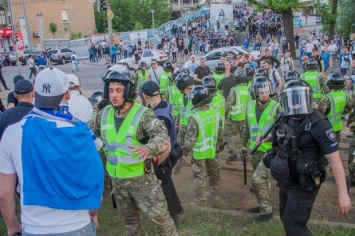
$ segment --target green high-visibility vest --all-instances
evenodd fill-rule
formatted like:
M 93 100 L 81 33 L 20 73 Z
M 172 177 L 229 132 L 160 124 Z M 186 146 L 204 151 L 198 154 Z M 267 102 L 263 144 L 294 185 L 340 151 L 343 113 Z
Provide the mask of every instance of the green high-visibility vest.
M 313 96 L 313 98 L 318 99 L 319 99 L 323 98 L 324 94 L 323 88 L 321 87 L 319 77 L 319 72 L 315 71 L 311 71 L 309 72 L 305 72 L 301 78 L 302 79 L 308 83 L 312 88 Z
M 168 93 L 168 101 L 172 106 L 173 112 L 173 116 L 176 117 L 179 115 L 179 98 L 183 96 L 181 92 L 177 89 L 176 85 L 172 84 L 169 85 L 167 89 Z
M 259 120 L 259 122 L 257 122 L 256 113 L 256 100 L 251 100 L 248 104 L 248 108 L 247 113 L 249 130 L 250 134 L 250 146 L 249 144 L 250 149 L 253 149 L 255 145 L 256 137 L 259 135 L 263 135 L 267 130 L 273 123 L 275 119 L 275 117 L 276 111 L 279 105 L 279 103 L 278 103 L 273 100 L 272 99 L 264 110 Z M 272 148 L 272 143 L 270 142 L 265 142 L 260 145 L 257 150 L 264 152 Z
M 210 105 L 219 113 L 219 116 L 222 122 L 222 126 L 224 130 L 225 120 L 225 99 L 221 94 L 217 93 L 216 92 L 216 96 L 214 96 Z
M 193 157 L 198 160 L 201 159 L 211 159 L 215 158 L 216 152 L 216 148 L 218 135 L 218 131 L 220 119 L 218 112 L 213 108 L 209 108 L 208 110 L 196 111 L 192 116 L 197 123 L 199 128 L 198 131 L 198 135 L 195 143 L 193 147 Z
M 137 73 L 138 82 L 137 80 L 138 85 L 138 89 L 144 82 L 148 81 L 149 75 L 147 71 L 146 70 L 144 75 L 143 76 L 142 70 L 138 70 Z
M 168 86 L 169 76 L 172 74 L 169 72 L 164 72 L 160 75 L 159 84 L 160 88 L 160 92 L 161 94 L 166 92 Z
M 212 77 L 216 80 L 216 84 L 218 87 L 218 85 L 223 78 L 224 78 L 224 74 L 219 74 L 215 72 L 212 74 Z
M 144 163 L 141 158 L 137 155 L 133 149 L 129 148 L 129 146 L 140 146 L 142 145 L 135 135 L 142 116 L 146 110 L 152 111 L 140 104 L 134 103 L 131 109 L 124 120 L 118 131 L 116 131 L 114 116 L 114 108 L 111 106 L 106 106 L 103 111 L 101 119 L 101 124 L 100 128 L 102 137 L 105 144 L 105 152 L 107 160 L 106 165 L 106 170 L 111 177 L 123 178 L 130 178 L 144 175 Z
M 179 103 L 178 101 L 179 107 L 179 115 L 180 119 L 179 119 L 181 124 L 186 126 L 188 125 L 188 121 L 189 117 L 192 113 L 192 110 L 193 106 L 189 95 L 188 97 L 188 101 L 185 107 L 184 100 L 184 95 L 183 95 L 179 97 Z
M 339 91 L 333 91 L 327 94 L 328 97 L 330 102 L 330 110 L 328 115 L 327 116 L 329 121 L 332 125 L 333 130 L 336 131 L 340 131 L 342 128 L 342 122 L 341 118 L 344 111 L 345 107 L 349 100 L 349 97 L 347 93 L 341 90 Z
M 251 99 L 250 97 L 249 88 L 248 86 L 237 86 L 232 88 L 235 93 L 236 97 L 235 98 L 235 103 L 232 107 L 229 115 L 231 120 L 236 121 L 242 121 L 246 119 L 247 113 L 248 104 Z

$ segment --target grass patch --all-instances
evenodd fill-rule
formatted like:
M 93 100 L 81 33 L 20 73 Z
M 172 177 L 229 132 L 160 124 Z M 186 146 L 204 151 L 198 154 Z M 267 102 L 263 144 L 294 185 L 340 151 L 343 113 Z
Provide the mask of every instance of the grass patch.
M 180 236 L 263 236 L 283 236 L 285 233 L 282 224 L 278 221 L 272 221 L 264 223 L 254 223 L 252 219 L 246 216 L 245 217 L 235 216 L 218 212 L 213 212 L 192 208 L 194 207 L 185 206 L 185 215 L 181 218 L 178 232 Z M 97 235 L 108 236 L 125 235 L 125 229 L 123 220 L 120 214 L 119 210 L 112 208 L 111 198 L 105 197 L 102 208 L 99 213 L 100 228 L 98 230 Z M 355 235 L 355 229 L 350 229 L 339 227 L 328 226 L 325 221 L 324 223 L 309 226 L 312 233 L 316 236 L 346 236 Z M 158 235 L 158 233 L 154 226 L 143 216 L 144 227 L 147 235 Z M 0 235 L 6 235 L 6 227 L 2 217 L 0 220 Z

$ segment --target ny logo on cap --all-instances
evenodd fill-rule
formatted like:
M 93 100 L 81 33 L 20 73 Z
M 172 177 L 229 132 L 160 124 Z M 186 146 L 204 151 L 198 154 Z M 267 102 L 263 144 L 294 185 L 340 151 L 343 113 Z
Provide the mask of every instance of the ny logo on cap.
M 43 84 L 43 87 L 42 92 L 45 93 L 51 93 L 50 88 L 52 87 L 48 84 Z

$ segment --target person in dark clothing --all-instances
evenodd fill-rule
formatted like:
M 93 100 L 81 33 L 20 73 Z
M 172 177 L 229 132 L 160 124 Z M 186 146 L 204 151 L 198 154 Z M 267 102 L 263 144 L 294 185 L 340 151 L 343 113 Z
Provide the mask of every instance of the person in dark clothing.
M 10 90 L 7 85 L 5 80 L 4 79 L 3 75 L 2 74 L 2 62 L 0 65 L 0 80 L 2 84 L 3 85 L 5 90 Z M 0 90 L 1 92 L 1 88 Z
M 229 75 L 228 77 L 224 77 L 217 86 L 218 91 L 219 90 L 222 90 L 222 94 L 225 99 L 227 99 L 229 95 L 231 89 L 237 85 L 236 80 L 235 80 L 233 75 L 237 67 L 231 67 L 229 71 Z
M 200 66 L 198 66 L 195 70 L 194 75 L 194 79 L 195 85 L 201 85 L 201 83 L 202 79 L 206 76 L 210 76 L 211 74 L 210 68 L 209 67 L 205 65 L 205 58 L 200 57 Z
M 28 80 L 20 80 L 15 86 L 15 88 L 14 92 L 15 96 L 18 100 L 18 102 L 17 106 L 7 110 L 0 115 L 0 140 L 4 132 L 7 127 L 18 122 L 32 110 L 33 106 L 33 103 L 32 105 L 34 95 L 33 91 L 33 87 L 32 83 Z
M 159 86 L 156 82 L 152 81 L 146 81 L 142 86 L 142 92 L 144 99 L 147 103 L 150 108 L 154 110 L 154 114 L 156 115 L 158 119 L 162 120 L 164 124 L 167 129 L 170 142 L 170 148 L 164 153 L 158 156 L 158 162 L 155 166 L 155 173 L 158 179 L 161 180 L 161 186 L 167 202 L 168 206 L 168 210 L 172 219 L 173 219 L 176 227 L 178 227 L 179 220 L 179 216 L 183 214 L 184 211 L 181 205 L 181 202 L 177 194 L 173 181 L 171 177 L 173 168 L 178 160 L 182 156 L 182 152 L 181 148 L 177 144 L 176 132 L 174 119 L 172 115 L 172 108 L 170 104 L 165 101 L 161 99 Z M 175 155 L 177 149 L 181 153 L 180 157 Z
M 8 92 L 7 101 L 7 109 L 9 109 L 17 105 L 18 104 L 18 100 L 17 99 L 14 95 L 14 91 L 13 91 L 9 93 Z M 16 75 L 13 79 L 14 88 L 16 86 L 17 82 L 22 81 L 20 80 L 24 80 L 24 77 L 20 75 Z
M 258 66 L 260 69 L 260 61 L 263 60 L 270 59 L 272 63 L 272 66 L 277 69 L 280 65 L 281 64 L 279 60 L 273 56 L 271 56 L 270 51 L 267 47 L 265 50 L 265 55 L 260 58 L 258 62 Z M 274 65 L 276 62 L 276 66 Z

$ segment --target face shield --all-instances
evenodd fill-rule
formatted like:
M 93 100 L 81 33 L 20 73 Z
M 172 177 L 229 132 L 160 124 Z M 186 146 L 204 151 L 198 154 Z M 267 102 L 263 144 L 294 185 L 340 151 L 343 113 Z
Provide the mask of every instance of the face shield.
M 309 114 L 313 112 L 313 104 L 312 93 L 311 88 L 307 87 L 294 87 L 290 88 L 287 88 L 282 91 L 280 97 L 281 104 L 283 108 L 283 112 L 285 116 L 292 116 L 298 118 L 300 118 L 305 115 Z
M 267 103 L 268 102 L 271 95 L 273 95 L 273 88 L 271 82 L 267 80 L 263 81 L 255 81 L 254 88 L 254 93 L 256 97 L 258 100 L 259 101 L 263 103 Z

